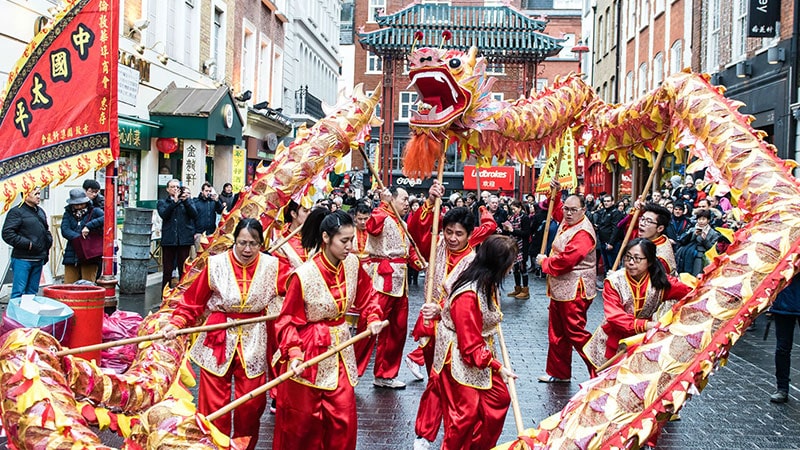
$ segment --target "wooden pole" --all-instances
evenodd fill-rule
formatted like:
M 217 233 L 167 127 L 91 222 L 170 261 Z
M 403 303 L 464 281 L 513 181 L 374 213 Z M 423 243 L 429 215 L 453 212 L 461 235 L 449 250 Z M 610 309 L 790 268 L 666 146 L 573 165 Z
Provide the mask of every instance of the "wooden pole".
M 112 347 L 164 339 L 167 337 L 162 333 L 153 335 L 141 336 L 113 341 L 82 347 L 65 349 L 56 353 L 58 357 L 80 353 L 107 349 Z M 177 330 L 176 335 L 181 335 L 225 329 L 233 327 L 263 322 L 277 319 L 279 315 L 265 316 L 267 315 L 245 319 L 241 319 L 229 322 L 212 325 L 207 325 L 182 329 Z
M 426 278 L 426 290 L 425 303 L 429 303 L 433 302 L 434 278 L 435 265 L 437 255 L 438 237 L 440 221 L 440 214 L 442 199 L 438 196 L 434 202 L 433 213 L 433 218 L 431 242 L 429 261 Z M 444 149 L 440 157 L 437 178 L 439 185 L 442 185 L 443 179 L 443 168 L 445 160 L 445 154 L 449 140 L 445 138 Z
M 525 432 L 522 415 L 516 390 L 515 381 L 513 378 L 509 377 L 506 381 L 507 382 L 511 399 L 513 412 L 518 435 L 521 435 Z M 498 323 L 497 328 L 498 339 L 500 343 L 501 350 L 503 361 L 503 365 L 511 371 L 511 364 L 501 325 Z
M 295 376 L 295 372 L 291 369 L 289 369 L 278 377 L 259 387 L 251 391 L 215 412 L 210 414 L 206 417 L 209 421 L 213 421 L 231 411 L 246 402 L 260 395 L 264 394 L 274 387 Z M 345 348 L 373 334 L 367 329 L 333 348 L 311 359 L 300 364 L 299 368 L 304 370 L 338 353 Z M 381 324 L 381 328 L 385 328 L 389 322 L 385 320 Z
M 396 216 L 403 231 L 408 238 L 411 244 L 420 258 L 424 259 L 424 258 L 414 240 L 410 234 L 404 221 L 393 203 L 389 201 L 389 205 Z M 362 145 L 358 147 L 371 173 L 377 181 L 380 190 L 384 190 L 386 187 L 377 173 L 373 165 L 367 156 Z
M 655 175 L 659 169 L 667 146 L 666 140 L 664 146 L 660 149 L 653 167 L 646 183 L 645 184 L 645 188 L 639 198 L 639 203 L 644 203 L 649 192 L 652 186 Z M 628 227 L 623 241 L 614 263 L 610 271 L 614 271 L 619 265 L 624 249 L 629 241 L 632 234 L 633 228 L 637 222 L 640 214 L 640 208 L 635 208 L 635 209 Z
M 552 216 L 557 191 L 555 187 L 551 187 L 550 197 L 546 219 L 542 243 L 541 245 L 540 254 L 545 254 L 549 233 L 549 228 Z M 559 172 L 560 167 L 563 155 L 563 146 L 560 146 L 556 161 L 554 173 L 550 180 L 558 180 Z
M 272 253 L 276 251 L 285 244 L 293 237 L 298 234 L 301 230 L 303 226 L 298 226 L 286 236 L 273 245 L 268 249 L 268 253 Z

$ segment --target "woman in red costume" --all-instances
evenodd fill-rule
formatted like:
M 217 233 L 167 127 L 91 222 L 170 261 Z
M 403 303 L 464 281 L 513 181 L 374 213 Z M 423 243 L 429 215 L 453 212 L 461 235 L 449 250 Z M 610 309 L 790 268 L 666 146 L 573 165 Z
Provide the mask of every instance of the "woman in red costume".
M 603 295 L 605 319 L 584 348 L 588 359 L 598 368 L 618 353 L 620 340 L 649 330 L 658 324 L 655 315 L 662 303 L 672 300 L 679 300 L 692 290 L 676 278 L 667 274 L 656 253 L 656 245 L 647 238 L 638 238 L 631 241 L 626 247 L 623 254 L 624 268 L 609 274 L 604 283 Z
M 433 369 L 439 376 L 444 424 L 443 450 L 484 450 L 494 447 L 501 433 L 510 401 L 510 397 L 504 379 L 508 377 L 516 378 L 515 374 L 495 357 L 494 340 L 497 325 L 502 321 L 502 313 L 499 308 L 499 298 L 498 287 L 509 272 L 517 256 L 517 243 L 511 238 L 496 235 L 488 237 L 478 249 L 474 261 L 455 280 L 451 281 L 450 296 L 443 306 L 437 332 Z
M 234 245 L 229 251 L 209 257 L 207 265 L 186 292 L 163 331 L 168 338 L 174 338 L 177 329 L 187 326 L 194 326 L 199 318 L 210 312 L 205 324 L 210 325 L 245 318 L 263 316 L 272 303 L 277 301 L 278 259 L 260 252 L 263 245 L 263 229 L 259 220 L 246 218 L 239 221 L 233 233 Z M 207 415 L 230 403 L 232 384 L 234 396 L 238 398 L 266 382 L 266 328 L 264 323 L 257 323 L 199 334 L 189 353 L 190 358 L 200 367 L 200 382 L 198 398 L 198 412 Z M 233 418 L 233 437 L 251 436 L 248 449 L 254 449 L 257 442 L 261 416 L 265 410 L 266 398 L 260 395 L 237 408 Z M 214 425 L 223 433 L 231 435 L 231 413 L 214 421 Z
M 298 367 L 303 361 L 319 355 L 350 337 L 349 328 L 345 320 L 345 314 L 352 305 L 361 312 L 361 318 L 375 334 L 379 332 L 382 313 L 377 303 L 371 280 L 362 267 L 357 256 L 352 252 L 355 231 L 351 217 L 343 211 L 330 212 L 325 208 L 315 208 L 308 217 L 303 227 L 303 245 L 307 250 L 321 249 L 290 276 L 281 315 L 276 323 L 283 368 L 295 371 L 296 376 L 278 387 L 278 410 L 276 416 L 273 450 L 316 449 L 343 449 L 352 450 L 356 448 L 357 422 L 354 387 L 358 380 L 355 355 L 351 346 L 315 366 L 299 372 Z

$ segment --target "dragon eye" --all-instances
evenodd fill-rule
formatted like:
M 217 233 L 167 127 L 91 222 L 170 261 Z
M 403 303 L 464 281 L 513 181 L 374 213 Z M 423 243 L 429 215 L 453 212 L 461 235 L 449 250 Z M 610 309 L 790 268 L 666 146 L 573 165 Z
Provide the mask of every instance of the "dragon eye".
M 461 65 L 461 60 L 456 58 L 452 59 L 448 62 L 449 67 L 453 69 L 458 69 Z

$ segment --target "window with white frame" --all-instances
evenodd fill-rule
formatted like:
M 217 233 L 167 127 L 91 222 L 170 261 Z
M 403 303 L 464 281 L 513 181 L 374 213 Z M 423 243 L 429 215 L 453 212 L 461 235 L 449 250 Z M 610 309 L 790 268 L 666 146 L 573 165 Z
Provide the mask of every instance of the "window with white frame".
M 706 13 L 706 28 L 708 31 L 708 37 L 706 41 L 706 66 L 703 70 L 707 72 L 716 72 L 719 65 L 720 22 L 720 0 L 705 0 L 707 7 L 703 9 Z
M 505 67 L 503 63 L 491 62 L 493 63 L 488 63 L 486 69 L 485 73 L 492 75 L 505 75 Z
M 254 91 L 254 77 L 256 69 L 256 41 L 255 28 L 250 22 L 245 20 L 243 28 L 242 54 L 241 77 L 241 92 L 248 90 Z
M 548 84 L 548 79 L 544 78 L 537 78 L 536 81 L 536 92 L 540 92 L 547 88 Z
M 379 102 L 375 107 L 374 113 L 376 117 L 380 118 L 381 116 L 381 103 Z M 368 90 L 370 91 L 366 91 L 366 93 L 367 97 L 371 97 L 373 95 L 374 91 L 375 90 Z
M 606 38 L 605 34 L 603 31 L 605 24 L 605 17 L 601 15 L 597 20 L 598 28 L 599 40 L 597 48 L 598 54 L 598 58 L 602 58 L 602 55 L 604 55 L 605 40 Z
M 258 81 L 258 89 L 253 95 L 254 103 L 265 101 L 272 102 L 272 59 L 272 41 L 265 35 L 261 33 L 258 57 L 258 69 L 257 73 Z
M 630 71 L 626 74 L 625 85 L 625 101 L 629 102 L 633 100 L 633 93 L 634 75 L 632 71 Z
M 671 68 L 670 73 L 675 73 L 680 72 L 683 68 L 683 60 L 682 40 L 678 39 L 672 44 L 670 51 L 670 64 Z
M 655 8 L 655 13 L 656 15 L 665 11 L 665 0 L 655 0 L 654 4 Z
M 650 0 L 641 0 L 641 8 L 639 12 L 639 28 L 643 28 L 649 25 L 651 7 Z
M 636 33 L 636 19 L 637 17 L 636 10 L 637 12 L 636 3 L 639 0 L 627 0 L 628 19 L 627 22 L 628 39 L 632 39 Z
M 386 0 L 369 0 L 367 22 L 375 22 L 375 13 L 382 10 L 382 14 L 385 14 L 386 4 Z
M 211 40 L 210 49 L 210 59 L 214 64 L 210 66 L 206 69 L 210 77 L 219 80 L 223 78 L 225 74 L 226 23 L 226 17 L 225 12 L 222 8 L 224 7 L 224 3 L 219 4 L 215 4 L 213 8 Z
M 496 101 L 503 101 L 504 99 L 504 93 L 500 92 L 499 93 L 493 92 L 490 94 L 492 99 Z
M 146 11 L 146 16 L 150 23 L 145 32 L 145 38 L 143 44 L 149 49 L 159 53 L 163 53 L 173 60 L 196 69 L 199 65 L 199 27 L 195 24 L 199 23 L 199 8 L 196 8 L 193 0 L 148 0 L 143 6 Z
M 398 121 L 408 121 L 411 117 L 411 112 L 416 111 L 417 93 L 415 92 L 405 91 L 400 93 L 400 97 L 398 116 Z
M 638 91 L 638 95 L 644 95 L 648 88 L 647 77 L 647 63 L 643 63 L 639 66 L 638 73 L 638 84 L 639 88 Z
M 424 9 L 421 10 L 420 21 L 427 24 L 446 24 L 450 22 L 449 14 L 449 10 L 445 8 L 437 8 L 432 10 Z M 422 0 L 422 4 L 439 5 L 446 5 L 448 6 L 452 3 L 448 0 Z
M 367 52 L 367 68 L 366 73 L 382 73 L 382 59 L 381 57 L 370 52 Z
M 732 45 L 732 61 L 739 61 L 746 58 L 747 21 L 748 7 L 748 2 L 745 0 L 733 0 L 733 22 Z
M 656 87 L 660 86 L 663 80 L 664 74 L 664 54 L 660 52 L 655 55 L 653 59 L 653 86 Z
M 273 44 L 272 61 L 272 72 L 271 82 L 272 86 L 271 90 L 272 94 L 270 102 L 270 106 L 275 109 L 282 107 L 283 97 L 283 79 L 284 67 L 283 48 Z

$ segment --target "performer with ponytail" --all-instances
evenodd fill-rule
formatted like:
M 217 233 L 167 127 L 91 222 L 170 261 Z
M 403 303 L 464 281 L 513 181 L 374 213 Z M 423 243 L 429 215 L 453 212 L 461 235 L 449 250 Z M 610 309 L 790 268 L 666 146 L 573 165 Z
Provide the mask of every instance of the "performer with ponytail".
M 264 315 L 266 310 L 277 301 L 279 294 L 277 283 L 279 262 L 277 258 L 261 253 L 263 245 L 263 227 L 257 219 L 247 218 L 240 220 L 233 233 L 234 245 L 229 251 L 209 257 L 207 265 L 186 292 L 175 310 L 169 323 L 162 330 L 168 338 L 174 338 L 176 330 L 188 326 L 195 326 L 198 318 L 211 311 L 205 324 L 209 325 Z M 200 383 L 198 397 L 198 412 L 207 415 L 230 403 L 232 384 L 234 396 L 238 398 L 266 382 L 266 328 L 264 323 L 257 323 L 199 334 L 189 353 L 190 358 L 200 367 Z M 261 416 L 266 408 L 266 398 L 260 395 L 237 408 L 233 417 L 233 437 L 250 436 L 249 450 L 254 449 L 257 443 Z M 214 421 L 214 425 L 223 433 L 231 435 L 231 413 Z
M 487 238 L 478 249 L 474 260 L 448 287 L 450 295 L 443 307 L 438 325 L 433 369 L 438 375 L 441 389 L 444 424 L 443 450 L 486 449 L 494 447 L 501 433 L 510 401 L 510 396 L 504 380 L 508 377 L 516 378 L 515 374 L 495 357 L 494 340 L 497 326 L 502 320 L 502 313 L 499 308 L 499 286 L 512 267 L 517 255 L 517 242 L 509 237 L 494 235 Z M 435 318 L 423 310 L 424 317 L 429 320 Z
M 352 450 L 356 448 L 357 423 L 354 387 L 358 379 L 355 355 L 351 346 L 337 355 L 301 372 L 297 368 L 301 363 L 326 351 L 350 337 L 350 332 L 344 315 L 352 305 L 361 312 L 361 321 L 376 334 L 380 331 L 381 310 L 377 302 L 371 279 L 363 269 L 353 250 L 355 230 L 351 216 L 342 211 L 331 212 L 325 208 L 316 208 L 308 215 L 302 230 L 304 248 L 309 251 L 320 250 L 290 275 L 281 315 L 276 324 L 281 356 L 281 371 L 294 370 L 297 376 L 278 387 L 278 410 L 276 416 L 273 449 L 278 450 L 303 448 L 308 449 Z

